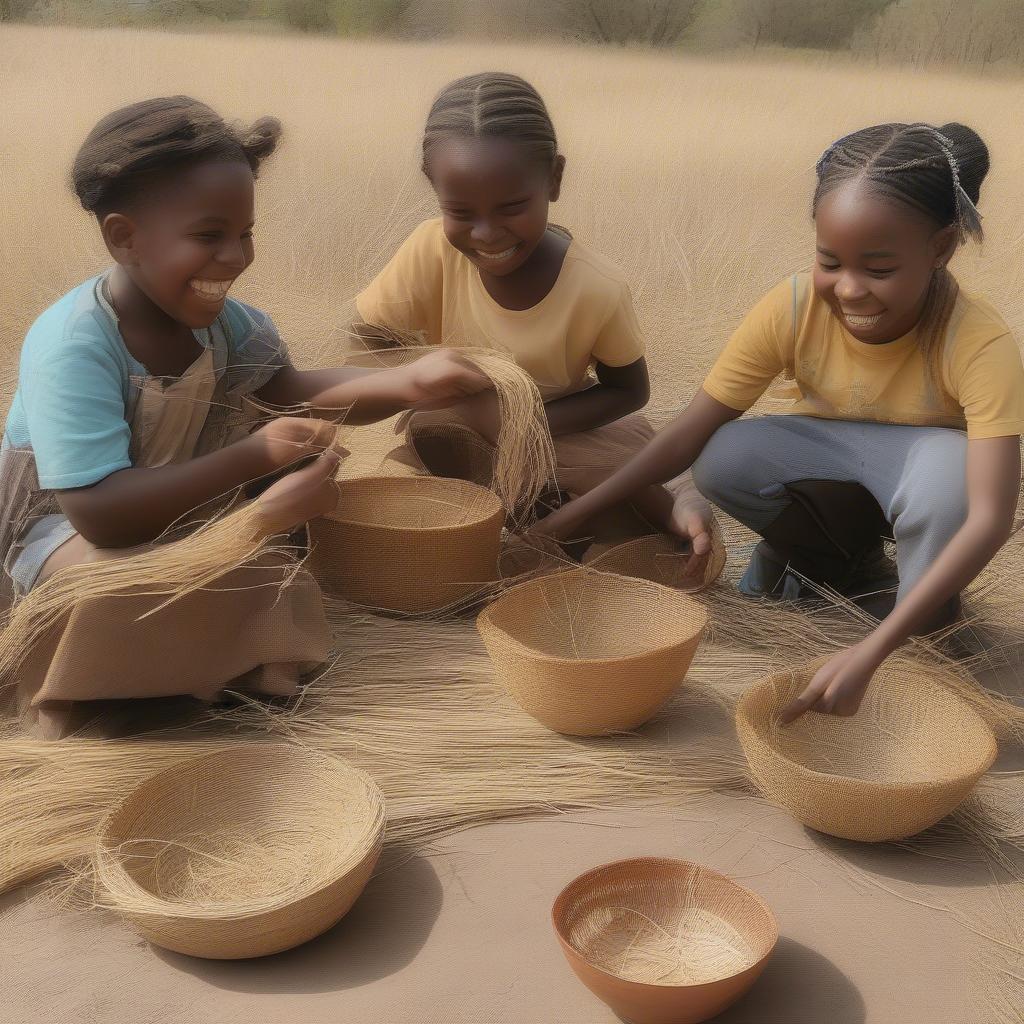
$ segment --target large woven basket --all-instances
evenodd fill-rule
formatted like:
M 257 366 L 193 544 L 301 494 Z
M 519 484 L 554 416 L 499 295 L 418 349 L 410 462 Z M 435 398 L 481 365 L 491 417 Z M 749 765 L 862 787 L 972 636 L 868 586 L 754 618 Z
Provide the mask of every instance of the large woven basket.
M 383 797 L 371 778 L 340 760 L 288 744 L 242 744 L 193 759 L 152 776 L 130 793 L 104 820 L 98 835 L 94 859 L 105 902 L 153 944 L 193 956 L 216 959 L 238 959 L 262 956 L 294 947 L 324 932 L 346 914 L 369 880 L 381 848 L 385 815 Z
M 699 603 L 681 593 L 650 582 L 578 568 L 538 578 L 514 586 L 479 614 L 478 628 L 495 668 L 498 679 L 523 709 L 553 731 L 575 735 L 597 735 L 633 729 L 649 719 L 666 703 L 685 677 L 706 626 L 707 612 Z
M 727 558 L 726 548 L 718 528 L 712 529 L 712 551 L 702 576 L 693 579 L 685 573 L 691 550 L 689 544 L 668 534 L 658 533 L 629 540 L 613 546 L 594 546 L 585 554 L 584 563 L 602 571 L 649 580 L 672 588 L 695 592 L 705 589 L 716 581 L 724 569 Z
M 736 712 L 737 731 L 754 781 L 768 799 L 786 808 L 805 825 L 833 836 L 869 842 L 898 840 L 923 831 L 953 811 L 966 797 L 996 757 L 996 740 L 986 721 L 960 697 L 932 679 L 924 670 L 883 666 L 875 675 L 856 716 L 844 717 L 808 712 L 789 726 L 778 724 L 779 711 L 806 687 L 821 661 L 766 678 L 742 696 Z
M 603 865 L 578 877 L 559 894 L 552 909 L 553 924 L 564 954 L 579 979 L 624 1020 L 636 1024 L 694 1024 L 721 1013 L 751 987 L 762 972 L 779 936 L 773 913 L 759 897 L 727 877 L 698 864 L 661 858 L 640 858 Z
M 310 523 L 310 571 L 325 591 L 364 606 L 410 613 L 430 611 L 458 603 L 495 580 L 505 513 L 498 498 L 488 489 L 461 480 L 427 477 L 381 477 L 341 481 L 336 512 Z

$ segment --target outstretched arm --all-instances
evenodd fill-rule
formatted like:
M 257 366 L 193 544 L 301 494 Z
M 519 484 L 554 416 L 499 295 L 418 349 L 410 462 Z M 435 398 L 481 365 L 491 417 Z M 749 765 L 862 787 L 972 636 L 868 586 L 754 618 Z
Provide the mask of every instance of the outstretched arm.
M 543 519 L 533 532 L 564 540 L 577 536 L 593 516 L 632 499 L 647 488 L 664 483 L 690 468 L 710 438 L 722 425 L 739 416 L 739 412 L 713 399 L 701 390 L 683 412 L 660 432 L 636 455 L 600 485 Z
M 301 406 L 304 415 L 355 425 L 363 425 L 384 419 L 420 403 L 433 402 L 452 403 L 492 387 L 489 379 L 464 358 L 451 351 L 437 350 L 401 367 L 381 369 L 351 367 L 299 370 L 291 366 L 282 367 L 255 396 L 264 403 L 284 409 Z
M 307 418 L 279 417 L 245 439 L 218 451 L 177 465 L 119 470 L 92 486 L 59 492 L 58 499 L 69 520 L 86 539 L 101 547 L 126 547 L 154 540 L 181 517 L 242 485 L 296 465 L 328 450 L 335 440 L 334 419 L 360 424 L 376 421 L 420 403 L 449 403 L 490 387 L 490 380 L 464 359 L 439 350 L 401 368 L 372 371 L 348 368 L 300 371 L 286 365 L 256 396 L 269 404 L 287 407 L 302 405 Z M 305 522 L 300 514 L 290 526 Z
M 976 577 L 1011 535 L 1021 480 L 1020 438 L 1016 436 L 969 440 L 967 462 L 968 515 L 965 522 L 934 563 L 900 603 L 865 640 L 833 657 L 819 670 L 802 694 L 782 711 L 782 720 L 788 723 L 809 710 L 845 715 L 856 714 L 871 678 L 882 662 L 911 636 L 925 628 L 936 612 Z

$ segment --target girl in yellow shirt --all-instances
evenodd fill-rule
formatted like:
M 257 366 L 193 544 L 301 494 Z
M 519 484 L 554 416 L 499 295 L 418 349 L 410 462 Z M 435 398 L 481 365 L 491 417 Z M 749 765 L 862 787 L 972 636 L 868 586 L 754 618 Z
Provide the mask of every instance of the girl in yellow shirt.
M 981 238 L 978 196 L 989 165 L 987 148 L 974 131 L 961 125 L 885 124 L 860 130 L 833 143 L 819 161 L 813 206 L 817 239 L 815 269 L 779 285 L 754 308 L 724 349 L 696 398 L 643 452 L 593 491 L 549 517 L 537 529 L 556 537 L 572 536 L 602 509 L 694 465 L 696 484 L 707 497 L 763 536 L 741 585 L 748 593 L 794 592 L 787 569 L 842 590 L 867 563 L 878 561 L 883 534 L 896 540 L 899 585 L 895 607 L 864 641 L 829 660 L 788 710 L 789 720 L 808 710 L 854 714 L 874 670 L 910 636 L 942 626 L 959 614 L 959 594 L 1010 536 L 1021 479 L 1020 435 L 1024 430 L 1024 369 L 1017 344 L 994 309 L 961 291 L 946 266 L 962 241 Z M 781 373 L 796 395 L 789 415 L 737 420 Z
M 622 271 L 548 220 L 549 205 L 558 199 L 566 160 L 559 152 L 554 127 L 543 100 L 529 83 L 511 74 L 482 73 L 452 82 L 434 99 L 423 138 L 423 169 L 438 196 L 441 217 L 421 223 L 375 280 L 357 298 L 358 314 L 375 331 L 423 344 L 486 347 L 506 351 L 533 376 L 544 397 L 558 460 L 558 483 L 573 495 L 589 490 L 651 439 L 654 430 L 638 412 L 649 400 L 649 384 L 642 334 Z M 428 468 L 444 475 L 474 476 L 469 454 L 493 442 L 498 427 L 494 397 L 464 402 L 455 417 L 473 441 L 458 451 L 450 413 L 443 420 L 421 413 L 409 423 L 409 441 Z M 678 521 L 681 509 L 701 542 L 698 552 L 706 553 L 708 509 L 687 476 L 674 483 Z M 653 525 L 667 526 L 673 510 L 673 496 L 660 486 L 639 489 L 632 502 Z

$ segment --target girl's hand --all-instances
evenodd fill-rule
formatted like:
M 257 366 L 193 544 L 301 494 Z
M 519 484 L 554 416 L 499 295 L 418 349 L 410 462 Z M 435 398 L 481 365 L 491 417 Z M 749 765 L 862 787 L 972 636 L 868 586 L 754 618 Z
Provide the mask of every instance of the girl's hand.
M 712 537 L 711 532 L 712 514 L 706 502 L 695 502 L 691 499 L 684 503 L 677 502 L 673 505 L 668 524 L 669 531 L 691 544 L 692 554 L 687 562 L 682 582 L 684 586 L 690 581 L 703 581 L 712 551 Z
M 575 539 L 586 522 L 586 516 L 579 516 L 581 498 L 569 502 L 547 515 L 530 528 L 527 537 L 548 538 L 558 541 L 569 541 Z
M 261 525 L 267 537 L 287 533 L 313 519 L 331 512 L 337 507 L 338 491 L 334 476 L 341 459 L 335 451 L 327 450 L 307 466 L 291 473 L 268 488 L 255 503 L 260 512 Z
M 493 387 L 490 379 L 465 358 L 452 351 L 442 349 L 422 357 L 400 371 L 406 375 L 405 399 L 409 407 L 430 403 L 431 408 L 443 408 Z
M 337 434 L 336 425 L 325 420 L 285 416 L 277 418 L 262 426 L 251 435 L 254 442 L 260 445 L 272 472 L 308 458 L 322 454 L 334 444 Z
M 790 723 L 809 710 L 844 716 L 852 716 L 858 711 L 866 689 L 874 673 L 884 660 L 884 654 L 880 658 L 870 636 L 858 644 L 843 651 L 833 657 L 817 671 L 810 683 L 800 695 L 783 709 L 779 718 L 784 725 Z

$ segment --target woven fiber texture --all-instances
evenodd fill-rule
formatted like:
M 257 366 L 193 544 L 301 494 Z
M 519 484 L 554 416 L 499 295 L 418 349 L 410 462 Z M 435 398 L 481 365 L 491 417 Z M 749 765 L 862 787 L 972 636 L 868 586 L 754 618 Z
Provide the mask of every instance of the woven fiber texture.
M 716 525 L 712 528 L 712 551 L 702 575 L 694 577 L 687 574 L 686 569 L 691 550 L 689 544 L 676 537 L 661 532 L 637 538 L 612 546 L 594 546 L 585 554 L 584 563 L 602 571 L 651 581 L 665 586 L 690 592 L 698 592 L 713 584 L 723 572 L 727 558 L 726 546 Z
M 151 943 L 185 954 L 214 959 L 237 959 L 261 956 L 292 948 L 327 930 L 350 909 L 369 879 L 381 848 L 385 819 L 384 798 L 369 776 L 338 759 L 289 744 L 253 742 L 195 758 L 154 775 L 135 788 L 105 819 L 96 838 L 95 860 L 100 902 L 122 915 Z
M 309 569 L 325 591 L 366 607 L 413 613 L 432 611 L 454 604 L 483 589 L 497 578 L 497 563 L 505 514 L 499 499 L 491 491 L 466 481 L 427 477 L 380 477 L 340 481 L 337 511 L 310 524 L 311 551 Z
M 752 778 L 767 798 L 789 810 L 802 823 L 829 835 L 868 842 L 892 841 L 917 834 L 951 813 L 968 795 L 996 757 L 996 741 L 990 726 L 964 699 L 904 661 L 896 668 L 884 666 L 874 676 L 857 715 L 846 717 L 808 713 L 789 726 L 778 724 L 778 712 L 810 682 L 821 661 L 768 677 L 745 693 L 737 706 L 736 725 Z
M 689 1024 L 718 1014 L 747 991 L 759 975 L 778 938 L 778 926 L 769 908 L 759 897 L 727 877 L 698 864 L 662 858 L 641 858 L 616 862 L 593 869 L 574 880 L 558 895 L 552 910 L 553 925 L 571 967 L 591 991 L 632 1024 Z
M 706 609 L 688 596 L 650 582 L 584 569 L 578 569 L 533 579 L 512 588 L 479 614 L 478 629 L 493 663 L 497 678 L 524 710 L 553 731 L 574 735 L 597 735 L 633 729 L 652 717 L 681 685 L 703 635 L 707 620 Z

